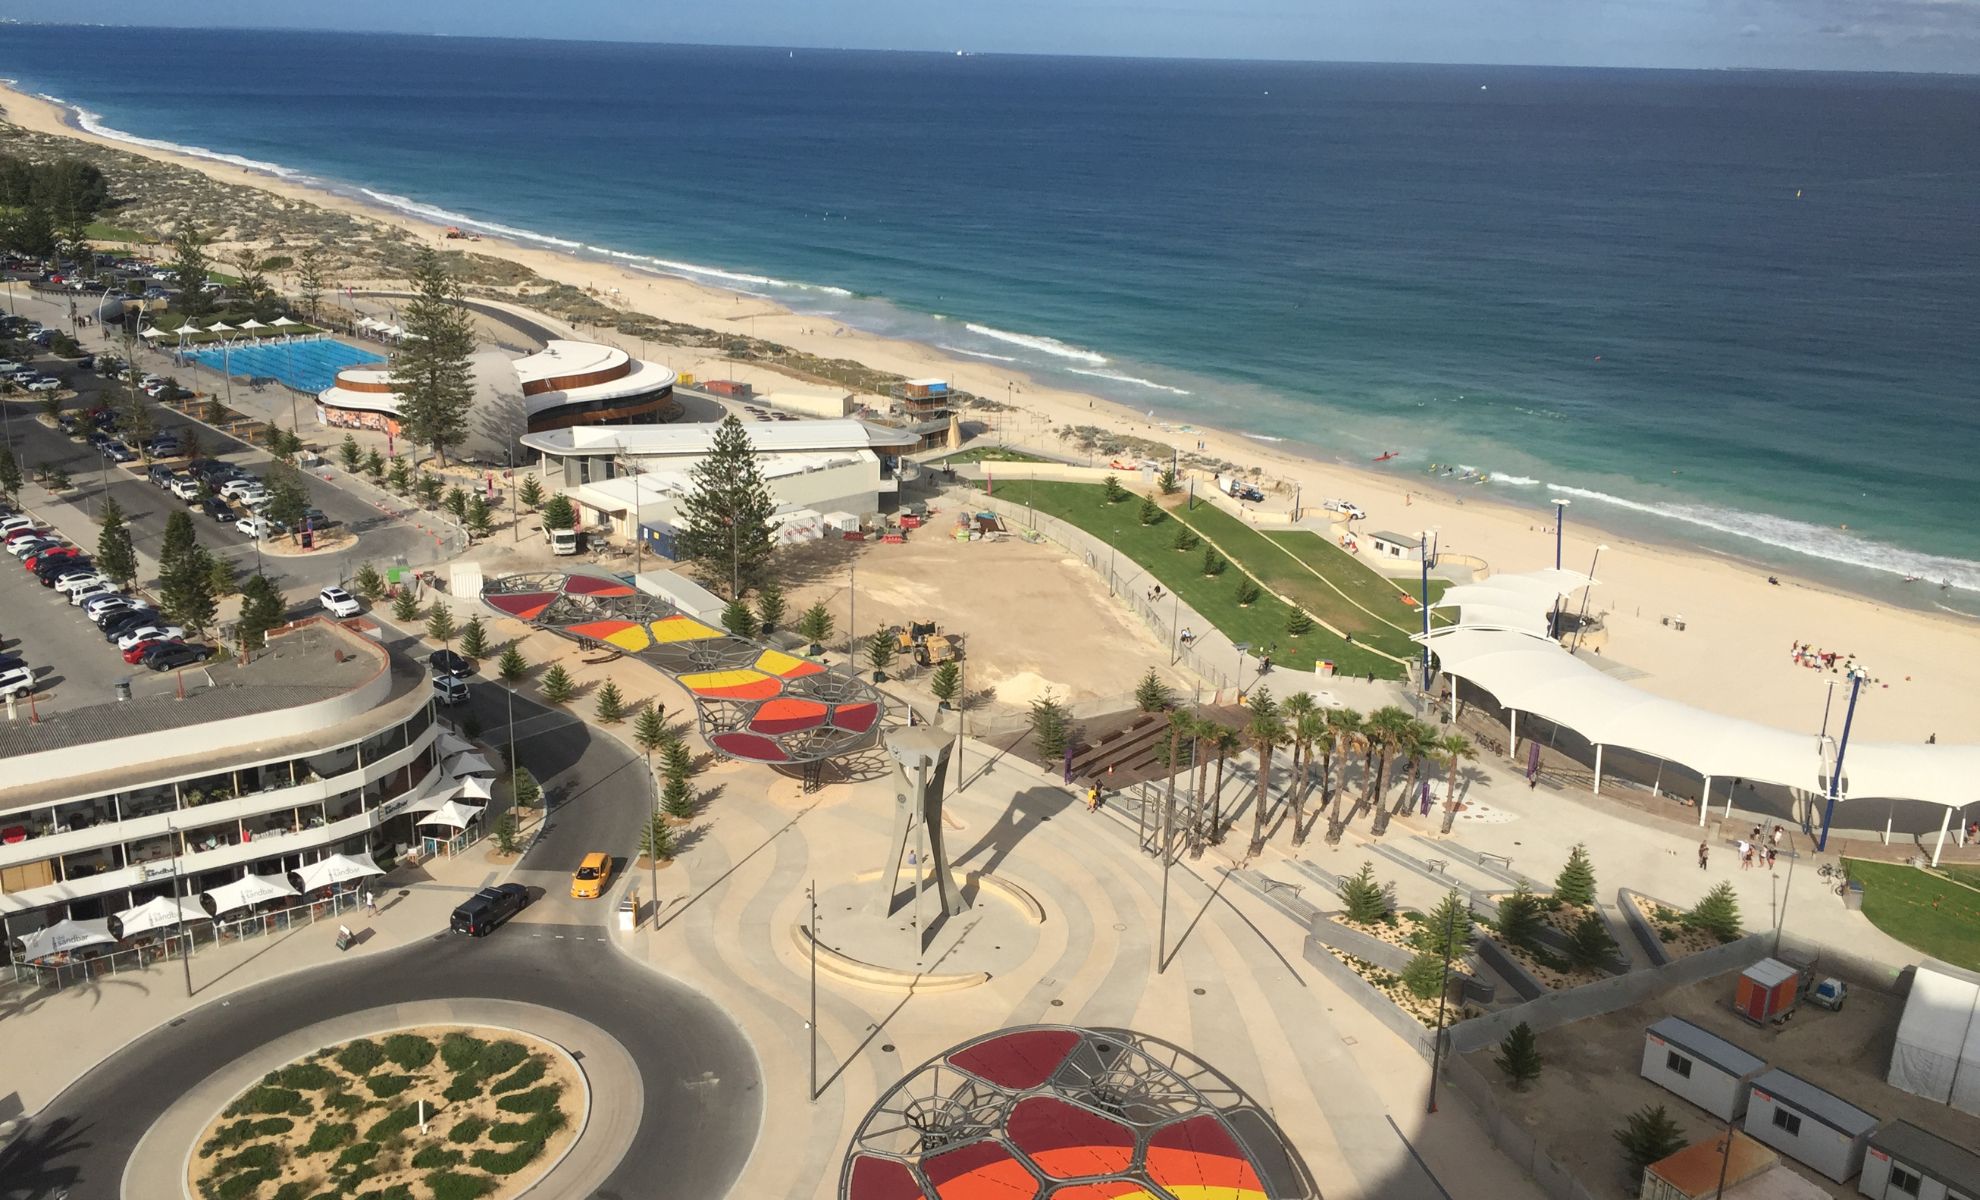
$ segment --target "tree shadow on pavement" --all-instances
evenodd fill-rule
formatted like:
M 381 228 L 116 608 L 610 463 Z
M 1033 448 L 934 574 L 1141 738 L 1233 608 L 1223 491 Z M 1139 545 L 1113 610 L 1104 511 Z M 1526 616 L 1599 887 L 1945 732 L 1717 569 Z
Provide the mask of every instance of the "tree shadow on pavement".
M 87 1151 L 92 1144 L 82 1138 L 87 1126 L 65 1119 L 58 1119 L 44 1127 L 33 1124 L 4 1150 L 0 1150 L 0 1200 L 43 1200 L 50 1197 L 66 1196 L 79 1181 L 80 1173 L 78 1166 L 64 1164 L 62 1160 Z

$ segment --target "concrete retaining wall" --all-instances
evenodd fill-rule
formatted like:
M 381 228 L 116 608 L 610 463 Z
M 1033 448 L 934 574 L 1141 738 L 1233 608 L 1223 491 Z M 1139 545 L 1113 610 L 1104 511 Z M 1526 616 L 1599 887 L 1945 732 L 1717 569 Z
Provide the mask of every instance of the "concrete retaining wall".
M 1398 1007 L 1391 1000 L 1339 959 L 1315 938 L 1309 937 L 1304 944 L 1304 958 L 1321 973 L 1355 999 L 1362 1007 L 1419 1053 L 1427 1062 L 1432 1056 L 1432 1032 Z
M 1412 951 L 1346 926 L 1323 914 L 1311 927 L 1311 936 L 1319 941 L 1354 957 L 1368 961 L 1384 969 L 1401 973 L 1415 957 Z
M 1489 937 L 1480 937 L 1476 944 L 1478 954 L 1487 967 L 1507 982 L 1523 1001 L 1532 1001 L 1548 994 L 1548 988 L 1497 942 Z
M 1650 921 L 1640 912 L 1634 900 L 1639 894 L 1626 887 L 1618 890 L 1618 908 L 1630 933 L 1644 950 L 1654 966 L 1661 967 L 1669 965 L 1673 960 Z M 1646 900 L 1655 900 L 1646 896 Z
M 1467 1061 L 1453 1054 L 1445 1059 L 1444 1081 L 1468 1100 L 1480 1116 L 1480 1122 L 1497 1147 L 1533 1178 L 1539 1186 L 1539 1194 L 1554 1200 L 1593 1200 L 1593 1193 L 1566 1168 L 1542 1151 L 1534 1138 L 1500 1102 L 1488 1081 Z

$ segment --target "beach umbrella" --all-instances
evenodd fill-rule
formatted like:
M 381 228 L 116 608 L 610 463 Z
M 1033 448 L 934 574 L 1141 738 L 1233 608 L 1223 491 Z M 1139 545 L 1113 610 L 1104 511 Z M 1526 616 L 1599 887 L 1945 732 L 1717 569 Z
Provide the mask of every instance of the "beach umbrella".
M 175 331 L 181 335 L 187 335 L 202 332 L 204 331 L 189 318 Z
M 269 327 L 267 325 L 255 319 L 251 318 L 241 324 L 239 328 L 243 330 L 256 330 Z
M 154 339 L 165 336 L 165 331 L 155 326 L 151 326 L 141 330 L 138 336 L 145 339 Z
M 478 817 L 484 811 L 482 807 L 471 806 L 463 804 L 458 801 L 450 801 L 417 823 L 421 826 L 442 826 L 455 829 L 463 829 Z
M 335 854 L 306 865 L 290 874 L 291 879 L 298 884 L 300 890 L 306 892 L 367 877 L 382 875 L 383 871 L 369 860 L 340 854 Z
M 207 328 L 207 332 L 224 332 L 235 331 L 236 327 L 228 325 L 222 320 Z
M 198 921 L 208 919 L 195 902 L 168 896 L 159 896 L 143 904 L 127 909 L 108 918 L 108 927 L 113 936 L 119 939 L 163 928 L 175 927 L 185 921 Z
M 458 778 L 464 775 L 493 774 L 495 769 L 485 758 L 473 753 L 462 753 L 445 762 L 445 774 L 451 778 Z
M 302 324 L 283 315 L 271 322 L 272 326 L 284 328 Z
M 297 896 L 297 890 L 279 877 L 249 874 L 242 879 L 204 893 L 199 898 L 202 907 L 211 915 L 216 917 L 224 913 L 277 898 Z
M 15 940 L 19 948 L 18 957 L 31 962 L 59 953 L 93 945 L 110 944 L 114 942 L 105 920 L 90 920 L 80 921 L 66 919 Z

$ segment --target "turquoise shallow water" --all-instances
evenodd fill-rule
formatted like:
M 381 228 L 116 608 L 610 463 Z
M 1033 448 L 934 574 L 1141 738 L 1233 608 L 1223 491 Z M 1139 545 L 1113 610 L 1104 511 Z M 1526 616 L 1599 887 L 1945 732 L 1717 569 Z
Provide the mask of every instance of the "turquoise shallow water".
M 1554 490 L 1575 497 L 1575 518 L 1739 555 L 1918 605 L 1980 608 L 1980 415 L 1971 324 L 1980 307 L 1980 81 L 1969 78 L 1055 59 L 342 36 L 338 35 L 0 28 L 0 70 L 87 110 L 92 125 L 308 176 L 418 213 L 726 286 L 1036 373 L 1181 420 L 1220 424 L 1350 461 L 1397 450 L 1386 471 L 1455 463 L 1492 475 L 1479 491 L 1540 506 Z

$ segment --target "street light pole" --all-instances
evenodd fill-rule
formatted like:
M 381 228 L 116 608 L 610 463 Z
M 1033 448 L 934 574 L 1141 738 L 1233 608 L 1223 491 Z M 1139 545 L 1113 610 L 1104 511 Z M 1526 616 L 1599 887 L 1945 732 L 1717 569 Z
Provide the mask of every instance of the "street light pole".
M 817 985 L 818 911 L 815 878 L 807 888 L 807 896 L 810 906 L 810 999 L 809 1003 L 810 1069 L 809 1099 L 814 1105 L 819 1094 L 818 1079 L 818 1054 Z
M 1423 641 L 1421 661 L 1420 691 L 1427 695 L 1429 689 L 1430 671 L 1430 610 L 1428 600 L 1428 574 L 1430 563 L 1428 531 L 1424 530 L 1419 535 L 1419 555 L 1421 566 L 1420 602 Z
M 191 998 L 194 994 L 190 966 L 191 944 L 186 930 L 184 908 L 180 895 L 180 848 L 178 834 L 169 818 L 165 825 L 171 842 L 173 858 L 173 898 L 178 910 L 177 926 L 180 943 L 180 953 L 183 963 L 187 997 Z
M 1564 525 L 1564 516 L 1565 508 L 1572 502 L 1568 499 L 1561 497 L 1553 497 L 1557 512 L 1556 519 L 1556 570 L 1560 569 L 1562 564 L 1562 541 Z
M 1444 956 L 1437 1023 L 1433 1037 L 1433 1061 L 1427 1112 L 1433 1114 L 1438 1111 L 1436 1098 L 1438 1073 L 1441 1065 L 1441 1054 L 1444 1037 L 1444 1022 L 1450 974 L 1451 947 L 1457 910 L 1454 904 L 1448 914 L 1443 948 Z
M 1816 847 L 1817 853 L 1824 852 L 1836 805 L 1839 798 L 1840 783 L 1853 717 L 1863 678 L 1861 671 L 1851 675 L 1851 690 L 1845 716 L 1845 721 L 1833 766 L 1830 772 L 1826 810 Z

